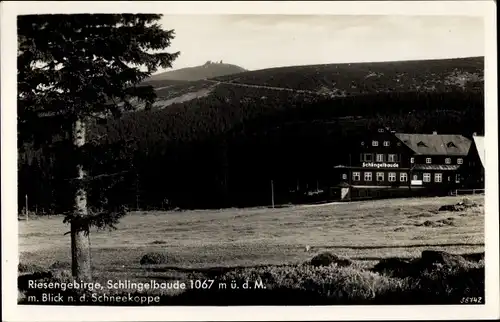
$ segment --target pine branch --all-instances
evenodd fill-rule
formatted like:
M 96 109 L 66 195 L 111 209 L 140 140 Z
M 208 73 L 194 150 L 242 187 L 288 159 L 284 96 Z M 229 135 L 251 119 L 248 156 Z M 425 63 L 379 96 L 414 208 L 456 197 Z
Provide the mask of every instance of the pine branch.
M 123 174 L 131 172 L 130 170 L 126 170 L 118 172 L 109 174 L 103 174 L 92 176 L 85 176 L 85 178 L 83 179 L 77 178 L 73 178 L 65 179 L 65 181 L 78 181 L 89 182 L 93 181 L 97 179 L 108 178 L 117 176 Z
M 63 110 L 66 115 L 99 116 L 106 110 L 120 117 L 120 107 L 110 99 L 117 97 L 125 110 L 131 110 L 136 107 L 130 103 L 130 96 L 137 97 L 138 100 L 150 103 L 156 98 L 153 89 L 137 90 L 137 86 L 160 67 L 172 67 L 171 63 L 180 53 L 151 52 L 169 47 L 174 35 L 173 30 L 165 31 L 155 24 L 149 25 L 156 16 L 146 15 L 123 16 L 119 15 L 40 15 L 38 16 L 20 16 L 18 20 L 19 45 L 18 64 L 18 87 L 20 107 L 52 113 Z M 44 64 L 42 68 L 33 68 L 37 64 Z M 140 67 L 145 67 L 147 71 L 141 71 Z
M 21 145 L 31 142 L 46 146 L 56 145 L 57 157 L 66 161 L 65 166 L 79 165 L 102 174 L 87 177 L 82 180 L 74 178 L 65 180 L 71 193 L 83 188 L 96 197 L 99 210 L 92 210 L 90 215 L 83 218 L 74 215 L 73 208 L 69 210 L 65 221 L 71 221 L 85 230 L 87 226 L 104 227 L 113 227 L 127 210 L 115 200 L 108 200 L 105 195 L 117 182 L 117 177 L 130 171 L 122 169 L 130 164 L 131 154 L 126 143 L 120 143 L 115 146 L 103 146 L 101 142 L 75 149 L 69 145 L 54 143 L 56 134 L 66 139 L 70 126 L 77 119 L 86 123 L 111 116 L 120 117 L 123 112 L 138 109 L 136 102 L 145 102 L 148 107 L 156 100 L 156 93 L 151 86 L 139 85 L 159 68 L 169 68 L 180 53 L 165 52 L 174 37 L 174 30 L 164 30 L 156 23 L 162 15 L 150 14 L 57 14 L 53 15 L 30 15 L 18 16 L 17 24 L 18 38 L 18 131 Z M 109 158 L 113 162 L 100 162 Z M 76 174 L 63 173 L 65 177 Z

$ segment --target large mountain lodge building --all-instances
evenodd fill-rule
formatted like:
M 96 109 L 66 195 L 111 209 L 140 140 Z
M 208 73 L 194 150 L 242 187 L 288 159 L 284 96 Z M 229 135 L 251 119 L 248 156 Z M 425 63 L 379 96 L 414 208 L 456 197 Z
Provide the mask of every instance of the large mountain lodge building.
M 335 166 L 334 175 L 338 184 L 331 192 L 334 199 L 346 200 L 390 196 L 400 196 L 433 195 L 447 194 L 455 189 L 466 187 L 467 175 L 461 170 L 466 162 L 470 166 L 476 163 L 476 160 L 470 161 L 468 156 L 472 141 L 461 135 L 441 134 L 417 134 L 397 133 L 387 128 L 383 128 L 372 134 L 362 138 L 354 144 L 349 154 L 349 163 Z M 465 167 L 469 172 L 471 167 Z M 476 177 L 475 182 L 479 182 Z

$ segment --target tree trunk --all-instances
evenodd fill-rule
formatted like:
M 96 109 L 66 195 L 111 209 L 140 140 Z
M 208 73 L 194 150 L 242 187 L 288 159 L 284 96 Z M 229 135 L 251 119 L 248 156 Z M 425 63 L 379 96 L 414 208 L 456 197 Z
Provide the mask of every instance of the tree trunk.
M 89 232 L 89 228 L 88 224 L 82 224 L 78 221 L 71 221 L 71 241 L 72 263 L 72 274 L 77 280 L 90 281 L 91 277 L 90 239 Z M 83 217 L 88 216 L 87 203 L 87 194 L 85 188 L 80 187 L 76 190 L 74 207 L 75 215 Z M 76 150 L 81 149 L 85 142 L 85 136 L 86 132 L 84 120 L 79 119 L 74 122 L 72 134 L 73 144 Z M 85 172 L 82 165 L 79 160 L 76 160 L 76 179 L 77 183 L 82 182 L 85 177 Z

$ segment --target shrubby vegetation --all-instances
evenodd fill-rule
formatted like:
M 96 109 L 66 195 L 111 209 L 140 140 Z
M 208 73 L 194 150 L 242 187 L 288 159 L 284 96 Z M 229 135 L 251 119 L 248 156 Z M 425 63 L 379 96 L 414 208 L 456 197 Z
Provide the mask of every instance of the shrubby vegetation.
M 338 64 L 296 66 L 273 68 L 217 77 L 220 81 L 307 90 L 336 90 L 335 92 L 350 96 L 355 96 L 360 94 L 388 92 L 435 91 L 440 92 L 460 88 L 470 91 L 482 91 L 483 86 L 484 60 L 481 56 L 468 58 L 430 60 L 420 61 L 398 61 L 394 62 Z
M 457 262 L 441 263 L 437 260 L 428 262 L 425 266 L 418 264 L 422 259 L 416 258 L 413 262 L 415 275 L 395 277 L 388 272 L 379 273 L 357 267 L 353 265 L 345 267 L 334 264 L 318 267 L 308 264 L 235 268 L 220 272 L 216 275 L 196 274 L 198 280 L 213 279 L 216 286 L 206 289 L 187 290 L 179 294 L 168 294 L 158 291 L 145 291 L 141 294 L 161 295 L 161 305 L 317 305 L 362 304 L 458 304 L 463 297 L 481 298 L 484 304 L 484 261 L 472 262 L 462 258 Z M 37 290 L 27 289 L 23 283 L 26 278 L 35 278 L 41 281 L 63 281 L 68 279 L 69 275 L 60 270 L 53 270 L 48 272 L 30 272 L 19 277 L 20 303 L 26 304 L 26 296 L 37 295 Z M 438 252 L 444 258 L 459 258 L 459 256 Z M 225 283 L 227 288 L 218 288 L 219 283 Z M 245 282 L 248 288 L 242 288 Z M 239 287 L 234 289 L 231 285 Z
M 150 265 L 163 264 L 167 263 L 167 257 L 162 253 L 148 253 L 143 256 L 140 261 L 140 265 Z
M 315 267 L 326 266 L 328 266 L 334 264 L 338 266 L 348 266 L 352 263 L 349 259 L 345 258 L 341 258 L 336 255 L 329 252 L 325 252 L 319 254 L 312 258 L 309 264 Z

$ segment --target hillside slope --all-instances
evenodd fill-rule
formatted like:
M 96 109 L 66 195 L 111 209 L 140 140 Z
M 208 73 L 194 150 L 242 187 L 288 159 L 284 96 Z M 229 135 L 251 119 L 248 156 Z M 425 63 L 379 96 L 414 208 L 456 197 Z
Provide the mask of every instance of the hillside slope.
M 266 69 L 219 77 L 215 80 L 226 82 L 306 90 L 322 92 L 326 91 L 346 95 L 353 95 L 371 92 L 420 91 L 443 91 L 454 88 L 481 89 L 483 80 L 484 60 L 483 56 L 466 58 L 408 61 L 361 63 L 317 65 L 296 66 Z
M 228 75 L 244 72 L 247 70 L 237 65 L 222 63 L 218 63 L 208 62 L 203 65 L 192 67 L 182 68 L 177 70 L 169 71 L 161 73 L 151 76 L 148 82 L 153 81 L 195 81 L 208 78 L 211 78 Z
M 483 89 L 484 73 L 484 57 L 472 57 L 466 58 L 431 60 L 387 62 L 340 64 L 294 66 L 251 71 L 199 80 L 192 82 L 158 79 L 147 81 L 156 88 L 158 97 L 155 107 L 160 108 L 180 102 L 186 102 L 190 100 L 217 94 L 215 89 L 221 87 L 234 87 L 236 92 L 244 91 L 252 92 L 252 96 L 259 96 L 260 91 L 264 97 L 268 91 L 285 91 L 297 94 L 306 94 L 323 98 L 347 97 L 369 94 L 414 92 L 441 93 L 457 91 L 482 93 Z
M 139 198 L 142 205 L 161 207 L 167 197 L 170 204 L 183 208 L 198 208 L 236 206 L 265 205 L 269 203 L 269 180 L 273 177 L 276 203 L 286 203 L 295 198 L 289 192 L 300 184 L 301 190 L 328 184 L 333 165 L 345 163 L 348 149 L 355 143 L 356 136 L 380 126 L 388 126 L 397 131 L 412 133 L 450 133 L 470 136 L 473 132 L 484 133 L 483 58 L 467 58 L 451 60 L 340 65 L 302 66 L 241 73 L 242 74 L 192 82 L 172 81 L 160 81 L 156 84 L 158 99 L 153 110 L 129 113 L 120 119 L 110 120 L 89 126 L 89 141 L 98 140 L 104 153 L 102 157 L 92 157 L 100 163 L 92 165 L 93 174 L 127 172 L 128 177 L 121 187 L 109 194 L 134 207 Z M 68 181 L 52 179 L 64 176 L 55 172 L 66 168 L 62 149 L 60 155 L 52 157 L 39 150 L 39 162 L 31 162 L 30 156 L 20 156 L 19 201 L 28 193 L 33 203 L 50 208 L 54 198 L 66 200 L 65 192 L 70 190 L 62 184 Z M 338 86 L 322 89 L 327 80 L 334 80 Z M 108 156 L 108 152 L 119 148 L 128 151 L 115 151 L 121 158 Z M 352 82 L 371 86 L 353 88 Z

